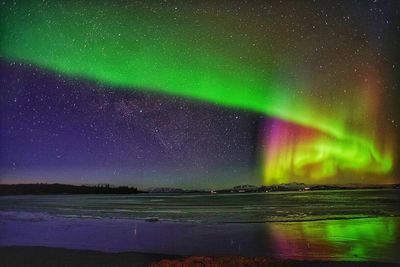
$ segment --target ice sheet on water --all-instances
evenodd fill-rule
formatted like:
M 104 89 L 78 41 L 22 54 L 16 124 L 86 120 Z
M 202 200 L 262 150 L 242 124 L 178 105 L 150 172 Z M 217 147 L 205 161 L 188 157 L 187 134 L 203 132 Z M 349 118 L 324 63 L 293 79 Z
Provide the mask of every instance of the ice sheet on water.
M 146 218 L 156 218 L 160 221 L 201 222 L 213 223 L 287 221 L 306 221 L 332 219 L 339 219 L 360 218 L 382 216 L 400 216 L 400 210 L 400 195 L 397 190 L 350 190 L 344 191 L 293 192 L 285 193 L 239 194 L 213 195 L 206 194 L 186 195 L 125 195 L 121 196 L 83 195 L 38 196 L 20 196 L 1 198 L 0 205 L 0 211 L 7 212 L 4 216 L 24 219 L 37 220 L 52 216 L 87 218 L 114 218 L 147 220 Z M 18 215 L 14 212 L 23 212 Z

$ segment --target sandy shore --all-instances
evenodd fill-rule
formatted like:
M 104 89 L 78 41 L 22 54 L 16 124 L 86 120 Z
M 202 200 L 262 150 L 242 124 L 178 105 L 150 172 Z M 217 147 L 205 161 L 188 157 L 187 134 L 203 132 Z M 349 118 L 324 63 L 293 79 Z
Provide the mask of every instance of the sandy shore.
M 205 266 L 209 267 L 228 266 L 269 266 L 273 267 L 294 266 L 339 266 L 343 267 L 348 266 L 372 267 L 381 266 L 400 266 L 396 264 L 371 262 L 346 262 L 324 261 L 311 261 L 275 260 L 264 257 L 242 257 L 238 256 L 222 257 L 207 257 L 201 256 L 185 257 L 157 254 L 136 253 L 132 252 L 118 253 L 109 253 L 86 250 L 77 250 L 57 248 L 12 246 L 14 247 L 0 247 L 0 252 L 1 266 L 6 267 L 38 266 L 42 267 L 53 266 L 94 266 L 98 267 L 107 266 L 139 266 L 163 267 L 170 266 L 178 266 L 182 267 L 187 266 Z

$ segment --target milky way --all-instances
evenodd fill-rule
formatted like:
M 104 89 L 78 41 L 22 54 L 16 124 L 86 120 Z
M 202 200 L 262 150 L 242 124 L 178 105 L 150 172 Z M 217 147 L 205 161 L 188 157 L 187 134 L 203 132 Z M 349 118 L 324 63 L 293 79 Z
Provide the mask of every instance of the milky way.
M 152 3 L 112 1 L 74 2 L 23 1 L 14 3 L 6 1 L 1 10 L 1 55 L 9 62 L 19 62 L 35 66 L 77 79 L 89 80 L 127 90 L 153 92 L 261 114 L 276 119 L 267 121 L 259 129 L 261 137 L 259 146 L 264 183 L 299 180 L 317 182 L 353 182 L 360 178 L 343 179 L 343 177 L 372 177 L 374 182 L 390 182 L 396 172 L 398 123 L 398 115 L 395 111 L 396 88 L 395 73 L 398 67 L 395 56 L 399 28 L 396 20 L 398 5 L 394 2 L 340 2 L 327 6 L 323 2 L 305 1 L 283 3 L 279 1 L 243 3 L 173 2 L 164 1 Z M 165 145 L 175 147 L 173 143 L 166 141 Z M 164 137 L 159 133 L 162 142 Z

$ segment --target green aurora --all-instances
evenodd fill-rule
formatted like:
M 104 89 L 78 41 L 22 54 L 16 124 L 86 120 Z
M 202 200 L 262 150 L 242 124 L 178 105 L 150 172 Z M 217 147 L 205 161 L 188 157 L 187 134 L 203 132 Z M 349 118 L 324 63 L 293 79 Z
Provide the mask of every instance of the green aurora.
M 275 150 L 277 158 L 289 158 L 290 162 L 271 160 L 274 164 L 266 168 L 265 182 L 286 182 L 293 173 L 318 180 L 334 176 L 340 171 L 360 173 L 389 174 L 393 167 L 394 153 L 394 138 L 392 133 L 377 132 L 379 116 L 379 103 L 370 103 L 375 91 L 379 89 L 378 77 L 380 64 L 365 48 L 356 59 L 347 57 L 349 50 L 347 46 L 341 45 L 347 33 L 346 29 L 334 28 L 342 32 L 332 44 L 326 29 L 319 25 L 323 43 L 329 43 L 323 56 L 310 56 L 313 49 L 298 36 L 309 35 L 308 43 L 313 42 L 313 24 L 303 22 L 302 33 L 287 33 L 274 16 L 256 16 L 249 20 L 247 14 L 252 10 L 242 10 L 235 16 L 222 11 L 223 4 L 207 5 L 199 4 L 185 5 L 133 3 L 119 6 L 110 2 L 75 1 L 61 2 L 25 1 L 13 6 L 10 2 L 1 8 L 1 57 L 9 61 L 23 62 L 75 78 L 92 80 L 130 90 L 143 90 L 174 95 L 221 105 L 257 112 L 315 130 L 317 138 L 304 142 L 297 137 L 295 150 L 291 144 L 284 144 Z M 366 56 L 377 65 L 358 69 L 362 76 L 356 77 L 350 70 L 358 66 L 357 61 Z M 344 57 L 324 66 L 316 63 L 328 56 L 334 56 L 335 51 Z M 296 14 L 286 19 L 287 24 L 299 22 L 303 17 Z M 318 165 L 311 174 L 303 170 L 311 165 Z M 297 39 L 296 48 L 292 48 Z

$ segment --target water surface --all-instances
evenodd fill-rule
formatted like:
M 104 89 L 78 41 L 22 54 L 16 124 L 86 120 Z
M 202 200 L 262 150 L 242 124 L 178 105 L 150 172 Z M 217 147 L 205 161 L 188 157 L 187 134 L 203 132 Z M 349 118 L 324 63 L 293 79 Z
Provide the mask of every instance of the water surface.
M 398 190 L 339 190 L 334 191 L 286 192 L 252 194 L 222 194 L 212 195 L 208 194 L 152 195 L 64 195 L 38 196 L 13 196 L 0 198 L 0 210 L 9 211 L 45 212 L 53 215 L 77 217 L 110 218 L 128 218 L 141 219 L 156 218 L 160 220 L 169 220 L 183 222 L 219 223 L 238 222 L 294 221 L 351 218 L 358 218 L 384 216 L 400 216 L 400 195 Z
M 0 198 L 0 246 L 21 245 L 58 247 L 78 249 L 89 249 L 112 252 L 130 251 L 186 255 L 229 255 L 264 256 L 285 259 L 316 259 L 393 262 L 400 263 L 400 242 L 399 191 L 393 190 L 359 190 L 355 191 L 334 191 L 279 193 L 227 195 L 159 195 L 127 196 L 103 195 L 13 196 Z

